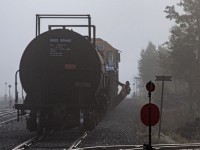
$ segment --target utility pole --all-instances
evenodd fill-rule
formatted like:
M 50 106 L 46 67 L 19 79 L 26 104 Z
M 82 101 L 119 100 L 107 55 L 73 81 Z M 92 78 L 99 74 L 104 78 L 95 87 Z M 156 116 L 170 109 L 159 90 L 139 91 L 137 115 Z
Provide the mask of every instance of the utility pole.
M 6 102 L 7 98 L 7 82 L 5 82 L 5 95 L 4 99 Z
M 11 85 L 8 85 L 9 89 L 9 99 L 11 99 Z
M 154 81 L 162 81 L 162 88 L 161 99 L 160 114 L 159 130 L 158 137 L 160 139 L 161 128 L 162 116 L 163 101 L 164 89 L 164 81 L 173 81 L 171 80 L 172 76 L 168 76 L 162 75 L 164 76 L 156 76 L 156 80 Z
M 9 106 L 10 108 L 12 104 L 11 93 L 11 85 L 8 85 L 9 89 Z
M 141 78 L 139 77 L 134 77 L 135 81 L 135 94 L 137 97 L 138 93 L 138 89 L 137 91 L 138 86 L 140 83 Z
M 133 98 L 135 98 L 135 83 L 133 83 Z

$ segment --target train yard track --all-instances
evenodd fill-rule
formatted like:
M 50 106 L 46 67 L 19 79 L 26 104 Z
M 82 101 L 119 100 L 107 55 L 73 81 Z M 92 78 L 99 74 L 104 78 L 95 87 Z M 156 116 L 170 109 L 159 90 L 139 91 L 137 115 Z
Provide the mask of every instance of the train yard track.
M 12 109 L 3 109 L 1 110 L 0 111 L 0 117 L 2 117 L 12 114 L 16 114 L 18 112 L 16 110 Z
M 0 126 L 4 125 L 11 122 L 15 121 L 19 118 L 15 117 L 17 116 L 17 111 L 13 109 L 3 109 L 1 110 L 0 111 Z M 29 115 L 25 114 L 20 117 L 25 117 Z
M 60 149 L 65 150 L 69 149 L 70 150 L 78 148 L 79 145 L 87 138 L 89 134 L 86 132 L 83 134 L 81 136 L 78 128 L 74 128 L 68 131 L 59 131 L 53 132 L 53 131 L 45 135 L 37 136 L 34 137 L 28 140 L 12 149 L 13 150 L 22 150 L 27 149 L 32 150 L 55 149 Z
M 4 124 L 11 122 L 15 120 L 17 120 L 16 113 L 17 115 L 17 111 L 12 109 L 3 109 L 1 110 L 0 111 L 0 127 L 2 125 L 6 125 Z

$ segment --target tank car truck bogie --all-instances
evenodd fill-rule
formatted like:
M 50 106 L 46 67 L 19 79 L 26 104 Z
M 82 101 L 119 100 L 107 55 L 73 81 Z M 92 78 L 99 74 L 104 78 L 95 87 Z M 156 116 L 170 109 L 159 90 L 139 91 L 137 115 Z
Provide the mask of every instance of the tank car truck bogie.
M 85 132 L 86 131 L 90 131 L 94 129 L 97 124 L 97 120 L 96 115 L 95 117 L 96 112 L 91 110 L 80 110 L 80 123 L 79 128 L 81 133 Z
M 21 58 L 19 69 L 19 77 L 23 88 L 26 93 L 26 96 L 23 104 L 17 104 L 18 98 L 18 93 L 16 87 L 16 101 L 15 108 L 22 111 L 29 110 L 29 116 L 27 120 L 27 128 L 31 131 L 36 131 L 40 134 L 52 129 L 57 130 L 79 126 L 80 131 L 90 130 L 94 129 L 99 120 L 103 118 L 109 109 L 113 102 L 113 97 L 117 94 L 116 90 L 118 85 L 113 81 L 118 79 L 118 59 L 111 63 L 115 66 L 114 70 L 106 70 L 107 62 L 107 56 L 97 49 L 95 33 L 95 26 L 91 25 L 91 20 L 90 15 L 62 15 L 62 18 L 58 15 L 36 15 L 36 36 L 27 46 Z M 39 23 L 41 18 L 51 19 L 56 17 L 64 19 L 79 18 L 88 19 L 88 25 L 71 25 L 74 27 L 84 27 L 88 28 L 88 35 L 85 36 L 71 30 L 67 29 L 70 25 L 61 25 L 62 28 L 52 30 L 53 25 L 49 26 L 50 30 L 40 34 L 40 28 Z M 116 49 L 109 49 L 109 50 L 114 52 L 108 55 L 117 53 Z

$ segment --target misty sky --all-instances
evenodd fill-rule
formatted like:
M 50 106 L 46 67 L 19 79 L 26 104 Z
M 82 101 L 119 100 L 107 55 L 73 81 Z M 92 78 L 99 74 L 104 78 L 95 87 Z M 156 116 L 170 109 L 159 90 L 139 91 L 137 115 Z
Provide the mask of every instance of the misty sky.
M 165 18 L 164 8 L 168 5 L 176 4 L 179 0 L 1 0 L 0 11 L 1 16 L 0 25 L 0 69 L 1 70 L 0 77 L 0 96 L 5 95 L 5 81 L 12 85 L 12 89 L 14 88 L 14 76 L 19 67 L 20 58 L 24 50 L 28 44 L 35 36 L 35 14 L 91 14 L 92 22 L 96 27 L 97 33 L 97 37 L 105 40 L 118 50 L 122 51 L 121 55 L 120 70 L 120 81 L 124 82 L 128 80 L 133 84 L 133 79 L 138 73 L 138 61 L 140 58 L 140 51 L 147 46 L 148 42 L 151 41 L 157 45 L 161 44 L 168 40 L 170 27 L 174 24 Z M 14 95 L 13 89 L 11 94 Z

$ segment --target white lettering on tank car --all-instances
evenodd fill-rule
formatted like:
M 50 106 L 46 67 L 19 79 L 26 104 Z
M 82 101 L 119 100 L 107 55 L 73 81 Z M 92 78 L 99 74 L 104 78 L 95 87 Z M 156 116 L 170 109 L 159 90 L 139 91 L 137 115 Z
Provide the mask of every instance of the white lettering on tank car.
M 50 40 L 49 38 L 50 45 L 49 43 L 50 56 L 63 56 L 64 52 L 65 51 L 69 51 L 71 50 L 70 45 L 70 44 L 72 41 L 72 39 L 68 38 L 51 38 Z
M 60 40 L 56 39 L 50 39 L 49 41 L 52 43 L 56 43 Z
M 62 39 L 64 38 L 60 39 L 60 43 L 71 43 L 72 41 L 73 40 L 69 38 L 67 39 Z

